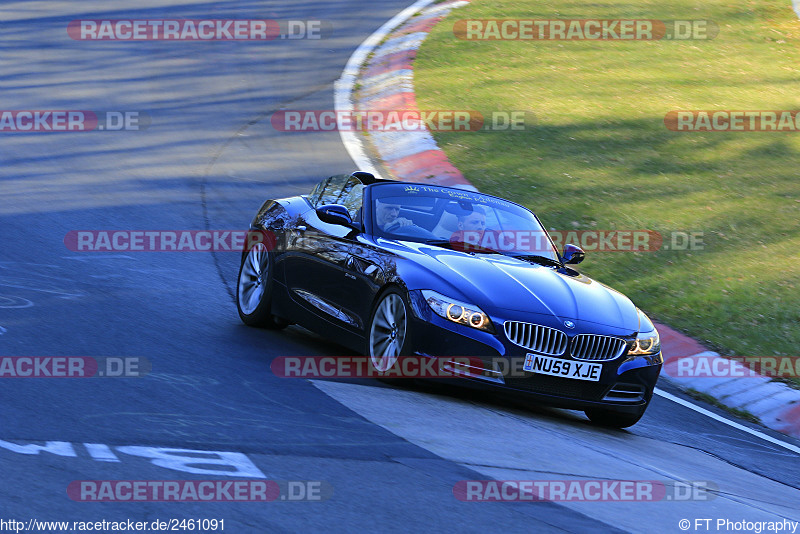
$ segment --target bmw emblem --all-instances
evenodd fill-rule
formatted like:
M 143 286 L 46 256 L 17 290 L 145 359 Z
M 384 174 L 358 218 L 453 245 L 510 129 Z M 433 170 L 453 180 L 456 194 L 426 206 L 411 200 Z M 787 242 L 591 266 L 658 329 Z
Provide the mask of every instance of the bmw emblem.
M 573 329 L 575 327 L 575 323 L 569 320 L 568 320 L 564 322 L 564 326 L 569 329 Z

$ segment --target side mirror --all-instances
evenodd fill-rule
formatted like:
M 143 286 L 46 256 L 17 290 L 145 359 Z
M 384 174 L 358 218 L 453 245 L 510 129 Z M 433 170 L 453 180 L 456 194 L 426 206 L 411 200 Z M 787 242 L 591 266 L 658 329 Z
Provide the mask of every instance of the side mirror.
M 351 229 L 358 230 L 359 228 L 351 219 L 349 212 L 345 206 L 338 204 L 331 204 L 319 207 L 315 210 L 316 214 L 320 220 L 326 223 L 344 226 Z
M 579 264 L 584 260 L 585 256 L 585 252 L 579 247 L 575 245 L 571 244 L 566 244 L 563 250 L 562 257 L 565 264 Z

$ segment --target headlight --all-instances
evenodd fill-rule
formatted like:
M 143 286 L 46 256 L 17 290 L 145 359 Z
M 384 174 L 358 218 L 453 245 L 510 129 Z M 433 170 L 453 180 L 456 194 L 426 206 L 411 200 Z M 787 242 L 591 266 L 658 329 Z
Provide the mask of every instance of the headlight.
M 450 321 L 494 334 L 494 329 L 488 316 L 476 306 L 449 298 L 431 290 L 422 290 L 422 293 L 427 303 L 436 314 Z
M 650 332 L 640 333 L 635 341 L 633 346 L 628 353 L 630 355 L 652 355 L 660 352 L 660 339 L 657 331 L 654 330 Z
M 640 332 L 632 347 L 627 354 L 636 356 L 657 354 L 660 350 L 660 338 L 658 333 L 651 321 L 644 313 L 637 309 L 639 315 L 640 327 Z

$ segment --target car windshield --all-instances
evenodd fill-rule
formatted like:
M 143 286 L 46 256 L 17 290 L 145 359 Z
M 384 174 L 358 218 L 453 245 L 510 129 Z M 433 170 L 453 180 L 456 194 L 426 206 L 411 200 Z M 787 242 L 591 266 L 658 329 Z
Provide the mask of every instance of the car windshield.
M 364 186 L 357 176 L 350 175 L 335 175 L 319 182 L 309 196 L 308 199 L 312 206 L 316 208 L 324 205 L 337 204 L 344 205 L 347 209 L 351 218 L 355 220 L 362 205 L 362 198 Z
M 378 237 L 416 242 L 423 242 L 469 252 L 492 253 L 541 259 L 545 261 L 558 261 L 558 255 L 542 226 L 531 212 L 513 203 L 494 197 L 475 192 L 436 186 L 401 184 L 379 184 L 373 186 L 371 197 L 373 232 Z

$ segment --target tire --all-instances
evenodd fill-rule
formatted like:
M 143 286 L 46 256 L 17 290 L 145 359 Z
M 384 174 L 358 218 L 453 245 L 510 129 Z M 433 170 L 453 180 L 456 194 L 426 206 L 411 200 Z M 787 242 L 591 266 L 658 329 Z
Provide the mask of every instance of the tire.
M 647 405 L 644 405 L 637 413 L 625 413 L 607 409 L 588 409 L 584 412 L 591 422 L 599 426 L 614 428 L 626 428 L 634 425 L 639 421 L 646 411 Z
M 400 358 L 412 354 L 410 331 L 411 309 L 408 299 L 398 288 L 390 288 L 379 296 L 372 310 L 367 335 L 365 353 L 371 360 L 372 365 L 379 373 L 390 370 Z M 396 382 L 391 378 L 386 378 L 385 381 Z M 393 371 L 392 376 L 397 376 Z
M 274 288 L 273 273 L 275 255 L 262 243 L 256 243 L 243 255 L 237 280 L 236 302 L 239 315 L 242 321 L 249 326 L 273 329 L 281 329 L 288 325 L 271 314 L 272 293 Z

